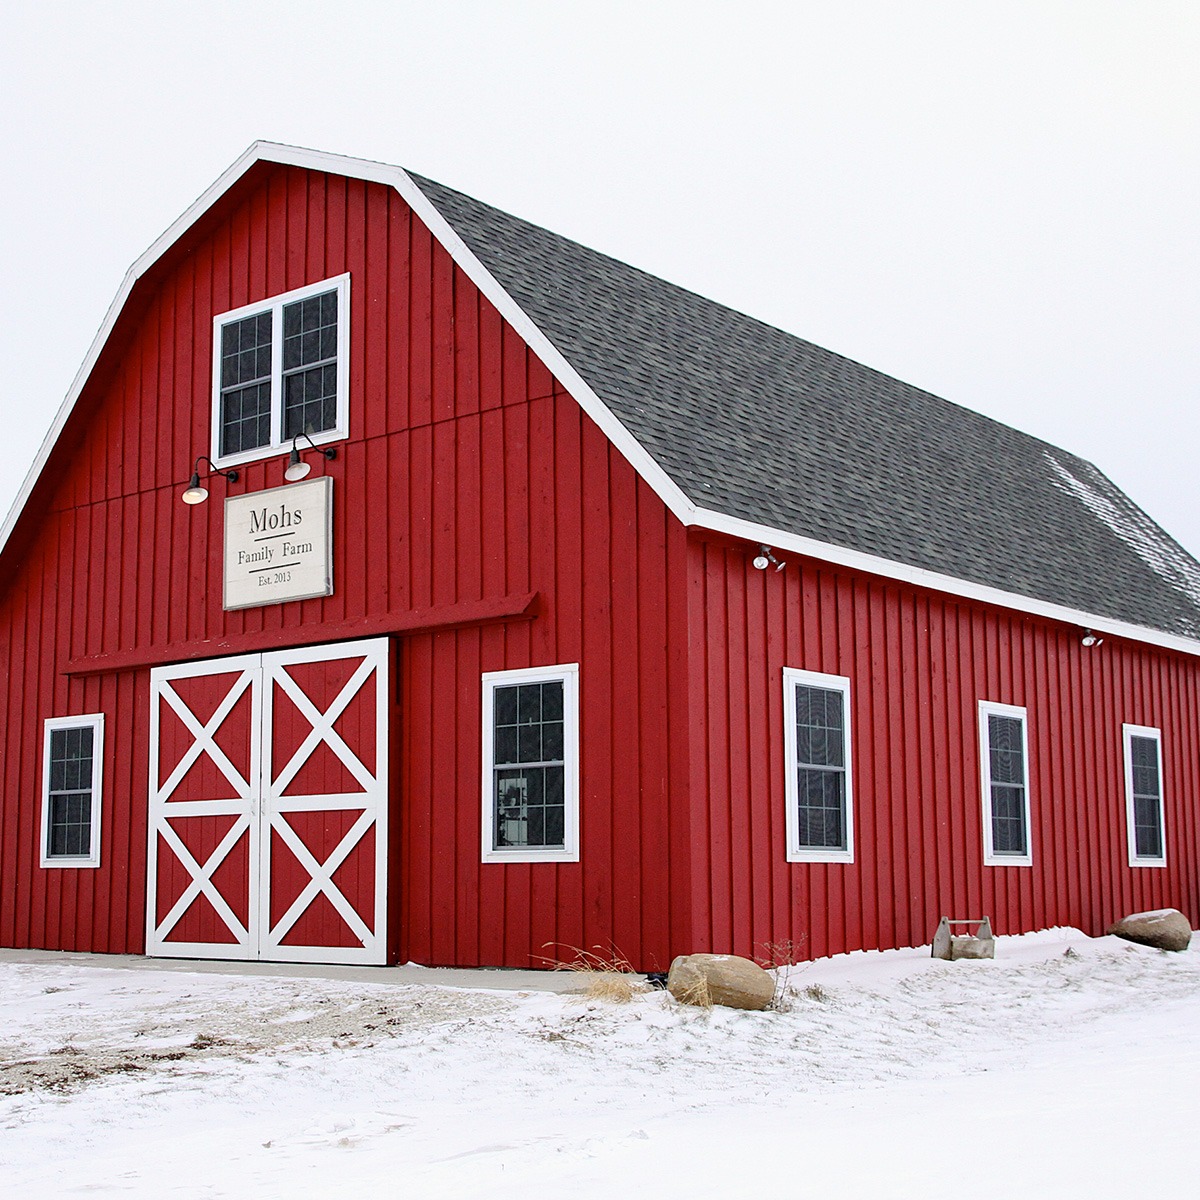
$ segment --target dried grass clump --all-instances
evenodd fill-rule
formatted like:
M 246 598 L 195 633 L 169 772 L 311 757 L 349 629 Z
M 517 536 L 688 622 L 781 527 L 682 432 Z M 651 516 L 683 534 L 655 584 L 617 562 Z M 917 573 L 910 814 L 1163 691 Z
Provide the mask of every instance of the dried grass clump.
M 649 985 L 642 981 L 630 962 L 615 946 L 604 947 L 597 945 L 589 950 L 571 946 L 562 947 L 570 957 L 551 955 L 538 956 L 550 969 L 570 971 L 581 976 L 580 998 L 620 1004 L 629 1003 L 638 995 L 649 991 Z M 546 943 L 543 948 L 560 947 L 560 943 Z
M 593 946 L 590 950 L 554 942 L 548 942 L 543 945 L 544 950 L 551 947 L 560 948 L 571 956 L 566 958 L 557 954 L 543 954 L 536 957 L 552 970 L 563 970 L 579 972 L 607 972 L 623 974 L 637 974 L 629 961 L 615 946 L 604 947 L 599 945 Z
M 584 995 L 586 999 L 618 1004 L 630 1003 L 636 996 L 649 992 L 648 985 L 625 974 L 603 972 L 596 973 L 594 978 L 588 980 Z

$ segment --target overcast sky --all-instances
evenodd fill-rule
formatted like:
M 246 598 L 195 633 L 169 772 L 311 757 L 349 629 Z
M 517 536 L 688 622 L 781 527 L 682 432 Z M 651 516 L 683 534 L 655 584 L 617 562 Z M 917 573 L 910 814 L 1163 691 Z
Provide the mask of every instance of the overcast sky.
M 257 137 L 399 163 L 1093 460 L 1194 554 L 1200 554 L 1196 435 L 1200 372 L 1200 3 L 1098 0 L 728 3 L 396 2 L 66 3 L 1 0 L 0 135 L 7 175 L 0 196 L 4 457 L 0 464 L 0 514 L 7 511 L 130 263 Z

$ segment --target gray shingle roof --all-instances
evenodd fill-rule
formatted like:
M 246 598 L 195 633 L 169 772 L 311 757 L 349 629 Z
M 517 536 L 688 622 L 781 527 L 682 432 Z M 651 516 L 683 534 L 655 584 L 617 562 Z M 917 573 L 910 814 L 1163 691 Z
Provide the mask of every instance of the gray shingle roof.
M 986 586 L 1189 638 L 1200 638 L 1200 566 L 1091 463 L 414 174 L 413 180 L 491 273 L 689 498 L 700 507 Z

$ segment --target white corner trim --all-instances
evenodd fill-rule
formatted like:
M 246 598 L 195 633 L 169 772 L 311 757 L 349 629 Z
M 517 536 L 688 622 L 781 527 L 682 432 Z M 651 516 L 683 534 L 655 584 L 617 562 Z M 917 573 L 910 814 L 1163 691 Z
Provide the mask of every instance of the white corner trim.
M 1162 747 L 1162 734 L 1159 728 L 1124 723 L 1122 727 L 1122 732 L 1128 860 L 1130 868 L 1165 868 L 1167 864 L 1167 834 L 1165 820 L 1165 782 L 1163 776 Z M 1134 736 L 1154 741 L 1156 747 L 1159 791 L 1158 798 L 1158 812 L 1161 843 L 1161 854 L 1157 856 L 1141 856 L 1137 855 L 1132 749 L 1131 741 Z
M 1031 822 L 1030 779 L 1027 709 L 1023 707 L 980 700 L 978 706 L 978 719 L 984 854 L 984 865 L 999 867 L 1029 867 L 1033 865 L 1033 831 Z M 993 846 L 989 719 L 992 714 L 1019 719 L 1021 723 L 1023 780 L 1023 811 L 1026 845 L 1026 854 L 995 853 Z
M 1190 639 L 985 586 L 701 508 L 692 501 L 593 390 L 529 316 L 501 286 L 404 170 L 389 164 L 260 140 L 252 144 L 136 261 L 128 271 L 0 529 L 0 553 L 4 549 L 87 380 L 136 282 L 192 225 L 260 161 L 296 166 L 373 182 L 395 188 L 458 265 L 516 331 L 683 525 L 708 529 L 889 578 L 1179 652 L 1200 657 L 1200 639 Z

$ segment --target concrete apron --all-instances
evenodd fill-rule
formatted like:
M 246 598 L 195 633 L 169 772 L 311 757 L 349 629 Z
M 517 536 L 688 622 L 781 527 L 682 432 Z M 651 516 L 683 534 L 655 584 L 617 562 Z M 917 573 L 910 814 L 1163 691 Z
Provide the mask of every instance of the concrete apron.
M 578 973 L 569 971 L 508 969 L 432 968 L 411 963 L 402 965 L 377 967 L 333 964 L 282 963 L 152 958 L 143 956 L 0 948 L 0 964 L 22 964 L 112 969 L 139 972 L 164 972 L 295 978 L 313 978 L 382 984 L 432 986 L 474 990 L 535 991 L 568 994 L 582 991 L 585 986 Z

